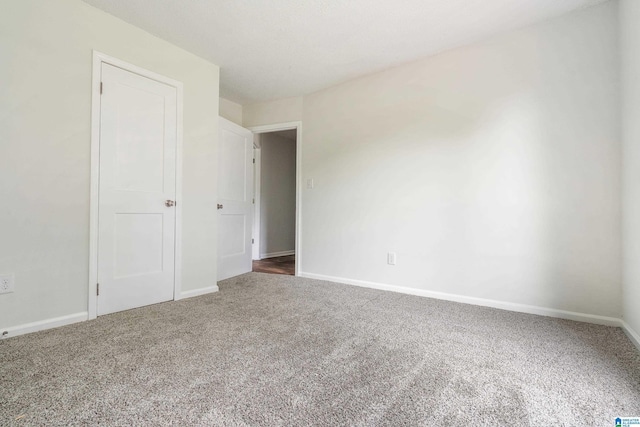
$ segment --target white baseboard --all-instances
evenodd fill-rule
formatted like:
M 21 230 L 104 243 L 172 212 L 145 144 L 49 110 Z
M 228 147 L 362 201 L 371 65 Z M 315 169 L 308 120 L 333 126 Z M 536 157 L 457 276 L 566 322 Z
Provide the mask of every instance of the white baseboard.
M 275 252 L 272 253 L 260 254 L 260 259 L 264 259 L 278 257 L 286 256 L 295 255 L 295 250 L 291 250 L 287 251 Z
M 6 339 L 21 335 L 59 327 L 89 320 L 88 311 L 68 315 L 39 321 L 5 328 L 0 328 L 0 339 Z M 219 290 L 218 285 L 181 292 L 180 297 L 175 299 L 183 299 L 215 292 Z
M 494 308 L 511 311 L 565 319 L 609 326 L 622 327 L 622 320 L 617 318 L 575 312 L 508 302 L 439 292 L 399 286 L 344 278 L 301 272 L 299 276 L 310 278 L 381 290 L 389 291 L 443 300 L 474 305 Z
M 0 339 L 5 339 L 25 334 L 63 326 L 88 320 L 88 312 L 82 312 L 73 314 L 25 324 L 7 328 L 0 329 Z
M 175 300 L 179 300 L 187 298 L 199 296 L 211 293 L 218 292 L 220 288 L 216 285 L 208 287 L 193 290 L 183 291 L 181 292 L 179 297 Z
M 634 345 L 640 350 L 640 334 L 632 329 L 630 325 L 623 320 L 621 321 L 622 325 L 622 329 Z

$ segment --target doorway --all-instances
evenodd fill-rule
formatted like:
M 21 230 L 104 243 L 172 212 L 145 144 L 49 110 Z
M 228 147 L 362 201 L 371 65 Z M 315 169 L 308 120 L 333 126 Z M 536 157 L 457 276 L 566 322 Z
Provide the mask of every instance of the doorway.
M 300 270 L 301 259 L 299 249 L 300 223 L 299 219 L 300 197 L 300 143 L 301 127 L 299 123 L 289 123 L 287 124 L 250 128 L 254 133 L 254 150 L 255 154 L 254 175 L 254 215 L 252 256 L 254 272 L 277 274 L 297 275 Z

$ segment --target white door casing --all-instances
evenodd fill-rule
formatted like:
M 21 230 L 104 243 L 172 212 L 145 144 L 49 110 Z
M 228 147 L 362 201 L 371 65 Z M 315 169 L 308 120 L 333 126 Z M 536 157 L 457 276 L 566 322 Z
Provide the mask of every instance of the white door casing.
M 248 129 L 255 134 L 259 142 L 261 134 L 265 133 L 289 130 L 296 129 L 296 212 L 295 216 L 296 220 L 295 241 L 295 276 L 301 275 L 302 269 L 303 256 L 302 247 L 302 178 L 303 174 L 302 169 L 302 122 L 298 121 L 294 122 L 290 122 L 266 125 L 255 126 Z M 259 195 L 256 199 L 256 212 L 260 212 Z M 255 241 L 259 249 L 259 235 L 257 235 Z M 260 226 L 258 223 L 257 228 L 259 232 Z M 256 221 L 259 223 L 259 217 Z
M 261 163 L 261 149 L 255 145 L 256 138 L 259 138 L 259 134 L 254 134 L 254 167 L 253 171 L 254 175 L 254 185 L 253 189 L 254 199 L 253 207 L 252 248 L 252 260 L 260 260 L 260 208 L 261 200 L 260 189 L 261 181 L 260 183 Z
M 253 136 L 252 132 L 225 119 L 219 117 L 218 202 L 218 281 L 252 271 L 252 243 L 251 245 L 253 202 Z
M 174 299 L 175 271 L 176 207 L 176 172 L 178 109 L 177 88 L 106 63 L 101 64 L 102 93 L 100 111 L 98 239 L 97 281 L 99 285 L 96 314 L 100 315 Z

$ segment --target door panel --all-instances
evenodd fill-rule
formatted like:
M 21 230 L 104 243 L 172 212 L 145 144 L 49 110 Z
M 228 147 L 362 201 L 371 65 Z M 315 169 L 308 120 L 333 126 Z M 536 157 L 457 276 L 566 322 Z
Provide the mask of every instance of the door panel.
M 253 205 L 253 135 L 250 131 L 220 117 L 218 180 L 218 279 L 221 280 L 252 271 L 251 236 Z
M 246 223 L 245 225 L 246 216 L 242 214 L 227 214 L 221 215 L 222 247 L 222 257 L 241 255 L 244 253 L 246 236 Z
M 102 64 L 103 93 L 101 99 L 98 265 L 98 280 L 100 292 L 98 299 L 98 315 L 110 313 L 173 299 L 174 292 L 175 234 L 175 207 L 165 205 L 165 200 L 175 200 L 176 188 L 177 96 L 175 88 L 107 64 Z
M 115 219 L 114 278 L 121 278 L 161 272 L 163 268 L 163 214 L 142 214 L 120 213 L 115 215 Z
M 163 96 L 122 85 L 117 85 L 112 89 L 119 93 L 113 95 L 120 100 L 128 100 L 124 105 L 118 105 L 117 118 L 115 186 L 116 189 L 152 192 L 164 192 L 164 130 L 165 100 Z
M 231 200 L 241 202 L 246 202 L 248 194 L 248 177 L 253 175 L 248 174 L 246 169 L 252 165 L 247 165 L 247 157 L 252 150 L 252 145 L 247 148 L 246 136 L 223 128 L 221 129 L 220 146 L 220 158 L 225 160 L 220 165 L 220 172 L 221 178 L 219 190 L 219 198 L 223 200 Z

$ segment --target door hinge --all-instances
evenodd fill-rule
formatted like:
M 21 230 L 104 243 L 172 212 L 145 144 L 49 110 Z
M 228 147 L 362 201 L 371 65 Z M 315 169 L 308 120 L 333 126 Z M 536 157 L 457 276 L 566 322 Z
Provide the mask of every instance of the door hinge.
M 253 162 L 255 165 L 255 158 L 253 158 Z
M 252 237 L 252 244 L 254 244 L 254 239 Z
M 255 198 L 253 198 L 252 201 L 253 204 L 255 204 Z
M 97 288 L 96 295 L 99 296 L 99 283 L 97 283 Z
M 100 94 L 104 93 L 103 92 L 103 84 L 104 83 L 100 82 Z

